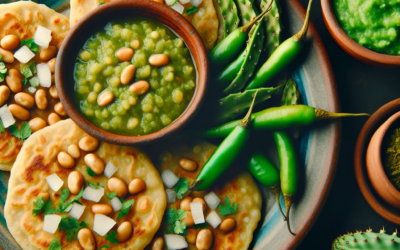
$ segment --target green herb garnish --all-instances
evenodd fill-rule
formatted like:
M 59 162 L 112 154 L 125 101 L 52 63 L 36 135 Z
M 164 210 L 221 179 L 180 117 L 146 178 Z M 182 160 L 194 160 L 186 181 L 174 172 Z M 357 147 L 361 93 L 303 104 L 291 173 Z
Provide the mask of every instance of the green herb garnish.
M 32 133 L 31 128 L 28 122 L 23 122 L 22 126 L 20 131 L 17 126 L 14 124 L 9 127 L 9 131 L 11 134 L 19 139 L 22 139 L 23 141 L 28 138 L 31 134 Z
M 4 76 L 7 74 L 8 70 L 4 63 L 3 61 L 2 63 L 2 57 L 0 54 L 0 82 L 3 82 L 4 80 Z
M 218 207 L 218 208 L 220 211 L 220 215 L 223 216 L 229 215 L 234 213 L 237 212 L 237 203 L 235 203 L 232 205 L 231 206 L 230 201 L 228 197 L 225 197 L 225 205 L 220 204 Z
M 29 81 L 29 82 L 31 86 L 36 88 L 37 87 L 39 86 L 39 80 L 37 76 L 32 77 Z
M 105 2 L 104 1 L 100 1 L 98 4 L 98 6 L 105 4 Z
M 186 225 L 185 223 L 180 221 L 176 221 L 175 224 L 175 225 L 174 229 L 173 229 L 176 234 L 184 234 L 184 232 L 186 229 Z
M 199 230 L 204 229 L 208 229 L 209 228 L 207 223 L 202 223 L 204 224 L 195 224 L 195 228 L 197 229 L 201 229 Z
M 112 199 L 118 195 L 116 194 L 118 193 L 115 192 L 107 194 L 107 197 L 110 199 Z
M 106 240 L 111 241 L 109 242 L 117 244 L 120 242 L 116 239 L 116 235 L 119 234 L 115 231 L 111 231 L 110 233 L 106 235 Z
M 23 87 L 24 86 L 27 84 L 28 80 L 26 78 L 22 80 Z
M 175 0 L 171 5 L 167 5 L 170 7 L 174 6 L 178 1 L 179 0 Z
M 186 216 L 187 212 L 187 211 L 180 209 L 177 210 L 173 208 L 169 208 L 166 212 L 164 218 L 166 221 L 167 225 L 171 226 L 169 230 L 168 229 L 168 233 L 174 233 L 186 235 L 187 233 L 186 224 L 180 221 Z
M 54 238 L 51 243 L 47 249 L 48 250 L 61 250 L 62 248 L 61 244 L 58 238 Z
M 52 214 L 58 211 L 58 209 L 53 208 L 53 206 L 50 197 L 45 204 L 44 207 L 44 211 L 43 216 L 45 216 L 49 214 Z
M 5 128 L 3 123 L 1 119 L 0 120 L 0 131 L 1 133 L 5 132 Z
M 134 204 L 134 200 L 132 199 L 127 201 L 126 201 L 122 203 L 121 211 L 119 213 L 117 217 L 117 220 L 121 218 L 126 216 L 133 205 Z
M 94 173 L 88 165 L 86 170 L 87 174 L 93 177 L 93 176 L 97 175 L 95 172 Z
M 91 187 L 96 188 L 96 189 L 100 187 L 104 187 L 100 184 L 98 184 L 88 181 L 87 180 L 87 184 Z
M 184 194 L 188 191 L 189 187 L 189 182 L 188 180 L 184 178 L 180 178 L 178 182 L 177 183 L 174 188 L 178 199 L 182 199 Z
M 35 43 L 33 38 L 29 38 L 31 39 L 26 39 L 21 41 L 21 47 L 25 45 L 33 52 L 36 54 L 39 50 L 39 46 Z
M 86 222 L 82 221 L 80 224 L 78 220 L 77 220 L 68 216 L 64 216 L 61 220 L 59 226 L 59 230 L 60 232 L 64 231 L 68 231 L 66 233 L 66 237 L 69 242 L 73 242 L 71 241 L 73 240 L 75 235 L 79 230 L 80 229 L 88 226 Z
M 61 198 L 61 202 L 59 205 L 59 209 L 58 207 L 57 211 L 62 213 L 67 211 L 68 207 L 74 203 L 82 204 L 79 200 L 82 196 L 84 191 L 83 187 L 76 197 L 72 200 L 66 201 L 70 194 L 69 189 L 63 189 L 62 191 Z
M 39 196 L 41 197 L 38 197 L 36 201 L 33 202 L 34 207 L 33 209 L 33 213 L 31 213 L 35 216 L 37 216 L 44 207 L 45 203 L 46 203 L 43 197 Z
M 103 245 L 105 246 L 102 246 L 98 249 L 101 249 L 99 250 L 109 248 L 109 246 L 107 245 Z
M 188 8 L 184 11 L 189 15 L 190 15 L 199 10 L 198 9 L 196 6 L 192 6 Z

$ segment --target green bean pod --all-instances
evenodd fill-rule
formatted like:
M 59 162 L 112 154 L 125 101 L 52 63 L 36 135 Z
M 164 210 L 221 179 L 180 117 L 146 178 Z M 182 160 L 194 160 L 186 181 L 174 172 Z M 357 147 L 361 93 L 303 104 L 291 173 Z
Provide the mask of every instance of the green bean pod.
M 281 190 L 283 194 L 285 203 L 286 211 L 287 224 L 289 232 L 293 235 L 296 235 L 290 230 L 289 218 L 289 214 L 293 198 L 297 191 L 298 185 L 298 169 L 297 158 L 295 149 L 287 132 L 283 131 L 276 131 L 272 133 L 278 150 L 279 159 L 280 163 L 280 170 Z

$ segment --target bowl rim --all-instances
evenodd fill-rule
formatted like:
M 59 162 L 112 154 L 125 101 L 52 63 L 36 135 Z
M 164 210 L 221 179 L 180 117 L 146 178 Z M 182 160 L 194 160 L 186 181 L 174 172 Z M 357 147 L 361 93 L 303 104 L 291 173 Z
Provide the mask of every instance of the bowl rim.
M 365 63 L 371 64 L 377 66 L 400 66 L 400 56 L 383 54 L 376 52 L 362 46 L 349 37 L 345 31 L 342 28 L 338 21 L 334 10 L 332 4 L 333 0 L 321 0 L 321 5 L 323 17 L 328 30 L 331 35 L 339 46 L 343 48 L 347 53 L 359 60 L 363 57 L 367 62 Z M 350 51 L 355 54 L 353 55 L 347 51 Z
M 354 158 L 355 174 L 358 185 L 362 194 L 368 203 L 373 209 L 377 213 L 387 220 L 400 225 L 400 214 L 394 212 L 389 209 L 390 205 L 383 203 L 381 198 L 377 199 L 377 194 L 372 193 L 375 192 L 369 179 L 366 168 L 366 152 L 371 138 L 376 130 L 372 128 L 380 127 L 381 124 L 394 114 L 400 111 L 400 98 L 392 101 L 384 105 L 375 112 L 367 121 L 364 125 L 358 136 L 355 149 Z M 394 207 L 392 210 L 396 210 Z
M 81 129 L 100 140 L 115 144 L 126 145 L 143 145 L 169 136 L 190 122 L 199 110 L 203 102 L 206 93 L 209 70 L 208 59 L 205 47 L 200 36 L 192 24 L 176 11 L 166 6 L 155 1 L 123 0 L 106 3 L 99 6 L 94 10 L 88 13 L 73 26 L 66 36 L 62 45 L 59 50 L 57 58 L 55 80 L 60 99 L 67 114 Z M 74 100 L 68 97 L 65 89 L 67 85 L 63 79 L 65 76 L 63 70 L 65 63 L 65 55 L 74 42 L 71 42 L 79 33 L 88 29 L 83 24 L 92 18 L 98 18 L 99 16 L 106 15 L 108 11 L 122 9 L 124 8 L 140 9 L 143 11 L 149 11 L 166 17 L 179 26 L 189 34 L 190 34 L 193 45 L 190 47 L 187 40 L 183 39 L 193 55 L 195 50 L 198 55 L 198 61 L 192 56 L 197 72 L 197 81 L 195 91 L 191 100 L 184 112 L 169 125 L 153 133 L 139 136 L 125 135 L 115 134 L 102 129 L 93 124 L 77 109 L 73 105 Z M 170 29 L 177 33 L 176 29 L 161 20 L 157 20 Z

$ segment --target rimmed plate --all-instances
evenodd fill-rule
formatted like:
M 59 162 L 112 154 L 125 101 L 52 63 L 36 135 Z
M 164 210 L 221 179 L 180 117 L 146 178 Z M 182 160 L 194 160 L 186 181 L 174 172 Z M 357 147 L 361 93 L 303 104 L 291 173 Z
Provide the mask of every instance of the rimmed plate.
M 260 186 L 264 197 L 262 210 L 263 214 L 259 227 L 255 233 L 253 242 L 251 247 L 255 249 L 291 249 L 297 247 L 310 230 L 318 216 L 328 195 L 334 176 L 339 150 L 340 122 L 325 122 L 306 130 L 299 139 L 300 149 L 299 158 L 301 169 L 301 186 L 291 210 L 291 225 L 297 236 L 293 236 L 287 232 L 286 224 L 279 213 L 274 197 L 264 188 Z M 330 63 L 321 40 L 314 27 L 311 23 L 307 36 L 308 40 L 305 46 L 305 53 L 301 53 L 300 60 L 293 65 L 293 76 L 298 84 L 305 104 L 333 112 L 339 112 L 339 107 L 336 87 Z M 282 16 L 284 20 L 285 34 L 284 39 L 294 34 L 300 30 L 305 16 L 305 11 L 302 5 L 296 0 L 283 0 L 279 3 L 282 7 Z M 4 249 L 20 249 L 18 245 L 7 231 L 4 217 L 0 216 L 0 246 Z M 2 216 L 6 197 L 9 172 L 0 172 L 0 212 Z M 257 146 L 264 149 L 278 167 L 277 155 L 272 143 L 267 139 Z M 312 8 L 317 8 L 316 2 Z

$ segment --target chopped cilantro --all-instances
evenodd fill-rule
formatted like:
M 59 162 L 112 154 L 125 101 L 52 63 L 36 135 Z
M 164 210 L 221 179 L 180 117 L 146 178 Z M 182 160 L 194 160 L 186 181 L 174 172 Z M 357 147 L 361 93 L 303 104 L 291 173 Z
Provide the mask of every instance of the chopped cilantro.
M 102 246 L 98 249 L 102 250 L 101 249 L 109 248 L 109 246 L 107 245 L 103 245 L 105 246 Z
M 70 192 L 68 188 L 64 188 L 66 189 L 62 189 L 61 200 L 61 202 L 65 203 L 64 202 L 66 201 L 70 194 Z
M 223 216 L 229 215 L 235 213 L 237 210 L 237 203 L 235 203 L 232 205 L 231 206 L 230 201 L 228 197 L 226 197 L 225 200 L 225 205 L 220 204 L 218 207 L 218 208 L 220 211 L 220 215 Z
M 118 244 L 119 242 L 116 237 L 117 234 L 119 234 L 115 231 L 111 231 L 110 233 L 106 235 L 106 240 L 110 241 L 112 243 Z
M 1 57 L 0 60 L 0 82 L 3 82 L 4 80 L 4 76 L 7 74 L 8 70 L 4 63 L 5 62 L 1 62 Z
M 118 195 L 116 194 L 118 193 L 115 192 L 107 194 L 107 197 L 110 199 L 112 199 Z
M 199 10 L 198 9 L 196 6 L 192 6 L 188 8 L 184 11 L 189 15 L 190 15 Z
M 20 66 L 21 74 L 26 78 L 32 77 L 36 72 L 35 62 L 33 60 L 31 63 L 27 64 L 20 64 Z
M 97 184 L 93 182 L 87 181 L 87 184 L 91 187 L 96 188 L 96 189 L 100 187 L 104 187 L 100 184 Z
M 29 78 L 29 82 L 31 86 L 36 88 L 37 87 L 39 86 L 39 80 L 37 76 L 32 77 L 30 80 Z
M 51 243 L 47 249 L 48 250 L 61 250 L 62 248 L 61 244 L 58 238 L 54 238 Z
M 81 204 L 82 203 L 78 200 L 82 197 L 84 191 L 83 187 L 81 190 L 75 198 L 75 199 L 64 202 L 66 201 L 70 194 L 69 189 L 63 189 L 62 192 L 61 197 L 61 201 L 59 205 L 58 212 L 62 212 L 62 213 L 67 211 L 70 205 L 71 206 L 73 202 Z
M 171 7 L 175 5 L 178 1 L 179 0 L 175 0 L 171 5 L 167 5 Z
M 183 234 L 185 229 L 186 229 L 186 225 L 185 223 L 180 221 L 176 221 L 175 223 L 174 232 L 177 234 Z
M 3 123 L 1 119 L 0 120 L 0 131 L 1 133 L 5 132 L 5 128 Z
M 184 194 L 188 191 L 189 187 L 189 182 L 188 180 L 184 178 L 180 178 L 178 182 L 177 183 L 174 188 L 178 199 L 182 199 Z
M 166 211 L 164 219 L 166 220 L 167 225 L 171 226 L 169 230 L 168 229 L 168 233 L 174 233 L 186 235 L 187 234 L 186 225 L 186 224 L 180 221 L 184 218 L 186 217 L 187 211 L 180 209 L 177 210 L 173 208 L 171 208 Z
M 22 126 L 20 131 L 17 126 L 14 124 L 9 127 L 9 131 L 11 134 L 19 139 L 22 139 L 23 141 L 30 136 L 32 132 L 31 129 L 31 128 L 28 122 L 23 122 Z
M 20 45 L 22 46 L 26 45 L 30 50 L 36 54 L 39 50 L 39 46 L 35 43 L 33 38 L 28 39 L 22 40 Z
M 44 211 L 43 216 L 50 214 L 52 214 L 58 211 L 59 210 L 55 209 L 54 210 L 50 197 L 45 204 L 44 207 Z
M 66 237 L 69 242 L 72 242 L 76 233 L 82 228 L 88 226 L 86 222 L 82 221 L 80 224 L 78 220 L 77 220 L 68 216 L 64 216 L 61 220 L 59 226 L 59 230 L 60 232 L 64 231 L 68 231 L 66 233 Z
M 22 80 L 23 87 L 24 86 L 27 84 L 28 80 L 26 78 Z
M 126 216 L 133 205 L 134 203 L 134 199 L 129 200 L 122 203 L 121 211 L 119 213 L 117 217 L 117 220 L 121 218 Z
M 195 224 L 195 226 L 196 230 L 201 229 L 208 229 L 208 224 L 206 223 L 202 223 L 204 224 Z
M 93 177 L 93 176 L 97 175 L 95 172 L 94 173 L 88 165 L 86 169 L 87 174 Z
M 41 196 L 39 197 L 38 197 L 36 201 L 33 202 L 34 207 L 33 210 L 33 215 L 36 216 L 38 215 L 40 211 L 44 208 L 45 203 L 46 203 L 43 197 Z
M 105 4 L 105 2 L 104 1 L 100 1 L 98 4 L 98 6 Z

